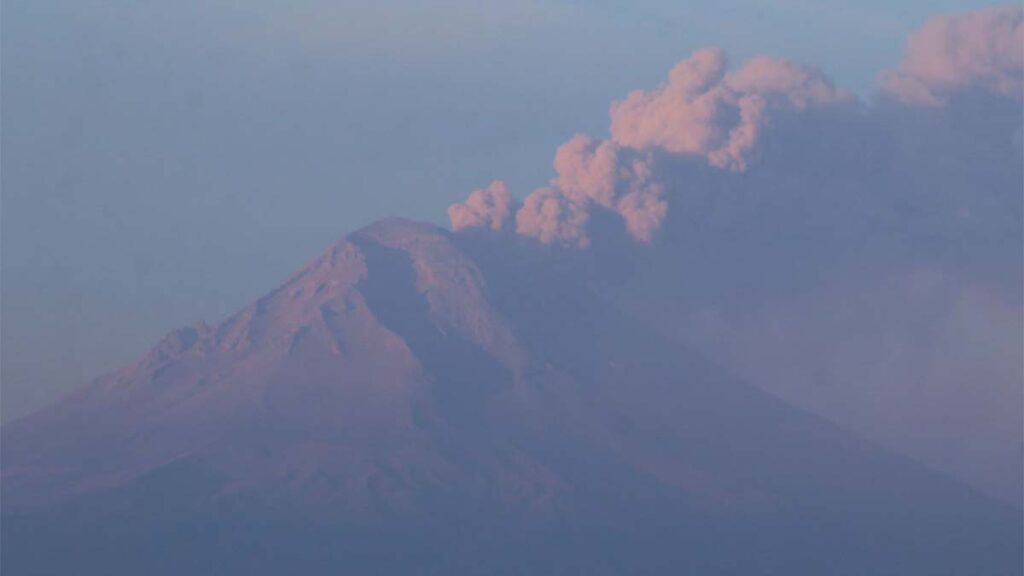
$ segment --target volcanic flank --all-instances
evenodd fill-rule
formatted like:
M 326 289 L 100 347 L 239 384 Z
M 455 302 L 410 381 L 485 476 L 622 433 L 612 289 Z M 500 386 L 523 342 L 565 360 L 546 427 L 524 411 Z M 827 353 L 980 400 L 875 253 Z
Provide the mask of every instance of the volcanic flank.
M 1019 570 L 1017 513 L 782 403 L 648 331 L 572 279 L 576 271 L 553 251 L 530 243 L 490 243 L 488 233 L 455 235 L 430 225 L 388 219 L 337 242 L 275 290 L 213 328 L 201 325 L 173 332 L 137 363 L 101 378 L 52 407 L 3 429 L 4 572 L 14 574 L 64 572 L 231 573 L 420 572 L 627 572 L 697 570 L 720 574 L 817 573 L 844 574 L 1010 574 Z

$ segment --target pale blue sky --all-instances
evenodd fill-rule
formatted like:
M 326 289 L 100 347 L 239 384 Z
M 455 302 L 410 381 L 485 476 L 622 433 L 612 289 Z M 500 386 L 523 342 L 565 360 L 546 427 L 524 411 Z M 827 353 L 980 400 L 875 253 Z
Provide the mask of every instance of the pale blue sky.
M 866 96 L 878 71 L 897 62 L 906 35 L 933 14 L 970 9 L 990 3 L 946 0 L 812 2 L 807 0 L 712 2 L 566 1 L 562 2 L 433 0 L 382 3 L 266 0 L 6 0 L 2 12 L 2 412 L 5 419 L 30 410 L 98 374 L 133 360 L 168 330 L 202 319 L 212 323 L 269 289 L 338 236 L 383 216 L 394 214 L 444 223 L 446 206 L 494 178 L 505 178 L 519 197 L 550 178 L 553 149 L 575 132 L 605 133 L 608 103 L 635 88 L 657 85 L 672 64 L 699 46 L 723 46 L 736 61 L 757 52 L 778 55 L 821 67 L 841 85 Z

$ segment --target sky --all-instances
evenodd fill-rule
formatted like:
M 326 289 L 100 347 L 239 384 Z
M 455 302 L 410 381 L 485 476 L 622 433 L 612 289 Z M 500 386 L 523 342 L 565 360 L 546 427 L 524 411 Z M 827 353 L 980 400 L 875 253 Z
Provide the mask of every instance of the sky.
M 7 0 L 0 19 L 2 100 L 0 240 L 0 371 L 3 420 L 24 415 L 94 377 L 132 361 L 168 331 L 201 320 L 213 323 L 273 286 L 339 236 L 390 214 L 447 224 L 446 207 L 499 177 L 521 194 L 551 179 L 553 150 L 578 132 L 607 136 L 609 104 L 638 87 L 657 87 L 674 64 L 701 46 L 721 46 L 735 63 L 762 52 L 824 69 L 840 87 L 866 97 L 875 87 L 877 73 L 898 63 L 906 36 L 932 15 L 989 5 L 968 1 L 755 2 L 470 2 L 461 0 L 374 2 L 184 0 L 180 2 L 89 0 Z

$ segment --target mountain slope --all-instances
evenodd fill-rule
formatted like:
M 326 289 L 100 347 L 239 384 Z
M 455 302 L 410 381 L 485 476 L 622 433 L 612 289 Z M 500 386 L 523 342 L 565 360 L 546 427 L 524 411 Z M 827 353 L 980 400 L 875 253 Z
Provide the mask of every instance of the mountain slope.
M 1020 515 L 737 381 L 716 366 L 671 344 L 617 312 L 575 278 L 572 266 L 525 243 L 510 247 L 404 220 L 388 220 L 344 238 L 271 293 L 214 328 L 202 325 L 173 332 L 136 364 L 98 380 L 60 403 L 3 429 L 4 573 L 48 573 L 72 567 L 106 573 L 189 573 L 358 572 L 649 572 L 893 574 L 1019 573 Z

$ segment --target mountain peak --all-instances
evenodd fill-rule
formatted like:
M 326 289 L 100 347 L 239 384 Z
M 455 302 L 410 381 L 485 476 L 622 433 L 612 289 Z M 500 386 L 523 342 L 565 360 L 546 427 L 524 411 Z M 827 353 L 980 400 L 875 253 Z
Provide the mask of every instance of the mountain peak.
M 448 236 L 450 233 L 442 227 L 432 224 L 400 217 L 387 217 L 368 225 L 349 236 L 363 236 L 373 238 L 385 244 L 403 239 L 439 236 Z
M 851 534 L 834 532 L 838 519 L 863 518 L 864 535 L 853 544 L 900 541 L 915 547 L 921 525 L 931 530 L 920 539 L 947 538 L 953 559 L 990 557 L 991 537 L 1013 540 L 1016 517 L 909 462 L 882 451 L 742 383 L 621 314 L 590 291 L 557 290 L 518 269 L 490 277 L 441 227 L 389 218 L 339 240 L 277 288 L 211 329 L 202 324 L 173 331 L 141 361 L 94 383 L 56 406 L 4 427 L 3 496 L 6 510 L 72 521 L 84 517 L 91 526 L 123 526 L 121 514 L 146 520 L 156 535 L 185 515 L 204 525 L 231 526 L 253 519 L 284 525 L 296 518 L 362 533 L 384 525 L 394 534 L 382 540 L 400 546 L 442 534 L 458 543 L 466 531 L 521 525 L 534 529 L 601 533 L 602 542 L 665 540 L 666 533 L 629 533 L 632 526 L 673 526 L 672 545 L 657 551 L 673 565 L 717 547 L 693 543 L 692 537 L 727 526 L 781 525 L 800 534 L 764 544 L 767 533 L 743 534 L 767 551 L 800 543 L 794 555 L 817 550 L 807 539 L 843 549 Z M 824 557 L 800 573 L 828 573 L 833 558 Z M 945 566 L 929 552 L 913 561 Z M 978 542 L 948 539 L 976 533 Z M 39 535 L 31 524 L 13 532 Z M 447 557 L 462 558 L 466 551 L 458 546 Z M 274 547 L 295 536 L 274 536 Z M 711 560 L 733 563 L 735 553 Z M 588 555 L 604 546 L 587 544 Z M 522 550 L 501 552 L 512 559 Z

